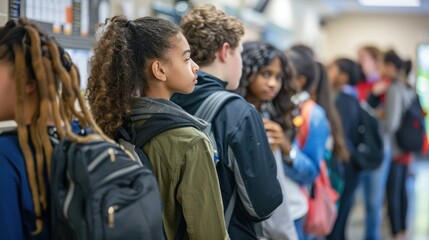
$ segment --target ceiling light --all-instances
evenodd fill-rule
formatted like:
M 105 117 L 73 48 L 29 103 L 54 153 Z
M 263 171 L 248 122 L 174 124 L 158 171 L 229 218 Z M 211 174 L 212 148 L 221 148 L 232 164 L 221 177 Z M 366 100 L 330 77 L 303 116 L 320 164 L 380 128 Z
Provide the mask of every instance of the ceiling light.
M 371 6 L 390 7 L 419 7 L 420 5 L 420 0 L 359 0 L 359 3 L 362 5 L 367 6 Z

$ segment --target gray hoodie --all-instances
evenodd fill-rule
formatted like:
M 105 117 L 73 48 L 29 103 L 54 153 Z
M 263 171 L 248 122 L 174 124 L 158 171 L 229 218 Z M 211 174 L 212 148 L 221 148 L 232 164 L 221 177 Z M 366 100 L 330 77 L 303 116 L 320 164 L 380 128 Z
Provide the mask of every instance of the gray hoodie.
M 386 106 L 385 119 L 383 129 L 387 138 L 391 141 L 392 151 L 392 157 L 402 152 L 397 143 L 395 136 L 395 134 L 399 127 L 401 123 L 401 119 L 405 112 L 411 104 L 416 95 L 415 91 L 411 88 L 407 87 L 405 84 L 398 80 L 393 81 L 387 92 L 386 99 Z

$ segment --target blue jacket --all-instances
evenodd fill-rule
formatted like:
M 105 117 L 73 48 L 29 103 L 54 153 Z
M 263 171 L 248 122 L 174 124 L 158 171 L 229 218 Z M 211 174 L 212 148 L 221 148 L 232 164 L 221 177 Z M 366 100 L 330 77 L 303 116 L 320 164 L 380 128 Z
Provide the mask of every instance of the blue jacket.
M 304 124 L 308 124 L 308 134 L 304 145 L 300 147 L 297 140 L 295 140 L 292 147 L 296 153 L 291 167 L 284 165 L 285 174 L 291 177 L 295 181 L 303 185 L 307 185 L 313 183 L 320 171 L 320 164 L 324 157 L 326 142 L 330 132 L 329 124 L 325 112 L 322 107 L 316 104 L 315 103 L 310 112 L 309 116 L 304 116 Z
M 282 202 L 283 197 L 279 183 L 276 177 L 276 163 L 269 145 L 264 127 L 260 116 L 256 109 L 239 96 L 226 103 L 220 110 L 212 122 L 212 126 L 218 149 L 220 162 L 217 166 L 224 208 L 226 210 L 235 186 L 239 192 L 228 230 L 231 239 L 256 239 L 254 223 L 268 217 Z M 212 93 L 218 91 L 225 91 L 226 83 L 205 72 L 198 71 L 198 83 L 193 93 L 187 95 L 177 94 L 173 96 L 172 101 L 176 103 L 191 114 L 195 114 L 201 103 Z M 232 150 L 236 159 L 235 163 L 230 163 L 228 157 L 228 147 Z
M 34 211 L 32 196 L 28 182 L 25 160 L 21 151 L 18 138 L 17 131 L 12 131 L 0 134 L 0 240 L 21 240 L 26 239 L 39 240 L 46 240 L 50 239 L 50 213 L 49 208 L 50 204 L 49 197 L 50 190 L 46 166 L 44 170 L 44 176 L 48 197 L 48 207 L 46 211 L 42 212 L 43 228 L 40 234 L 34 236 L 30 234 L 35 228 L 35 221 L 36 217 Z M 78 134 L 81 129 L 77 122 L 72 122 L 72 131 Z M 57 137 L 54 132 L 53 136 Z
M 49 212 L 43 213 L 43 229 L 42 233 L 36 236 L 32 236 L 31 233 L 35 228 L 35 216 L 31 192 L 28 182 L 25 161 L 19 145 L 17 131 L 13 132 L 0 134 L 0 222 L 0 239 L 5 240 L 11 239 L 15 240 L 30 239 L 49 239 Z

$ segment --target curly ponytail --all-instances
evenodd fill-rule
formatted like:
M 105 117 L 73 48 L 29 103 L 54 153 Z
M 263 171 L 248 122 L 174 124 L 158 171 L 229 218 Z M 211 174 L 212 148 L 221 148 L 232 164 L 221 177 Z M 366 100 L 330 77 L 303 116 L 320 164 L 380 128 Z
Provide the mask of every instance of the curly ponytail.
M 151 17 L 145 17 L 134 20 L 128 20 L 123 16 L 116 16 L 111 19 L 107 19 L 105 24 L 101 25 L 102 29 L 101 36 L 90 63 L 91 69 L 88 81 L 87 96 L 91 109 L 95 117 L 97 122 L 106 134 L 112 137 L 115 135 L 116 131 L 123 123 L 123 118 L 127 116 L 131 111 L 132 99 L 135 97 L 143 96 L 147 88 L 147 78 L 146 67 L 148 60 L 157 58 L 166 59 L 165 52 L 171 48 L 171 38 L 176 36 L 180 33 L 180 29 L 172 23 L 163 19 Z

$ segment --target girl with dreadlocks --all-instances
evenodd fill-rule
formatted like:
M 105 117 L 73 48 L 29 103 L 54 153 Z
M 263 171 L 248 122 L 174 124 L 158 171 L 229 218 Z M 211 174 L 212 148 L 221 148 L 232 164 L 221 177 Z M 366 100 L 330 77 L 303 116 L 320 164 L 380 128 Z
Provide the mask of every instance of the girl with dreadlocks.
M 152 17 L 144 17 L 129 21 L 121 15 L 108 20 L 101 30 L 101 35 L 91 63 L 92 68 L 88 83 L 88 97 L 89 103 L 99 125 L 109 135 L 114 137 L 121 126 L 129 127 L 129 125 L 142 126 L 155 114 L 170 114 L 183 117 L 194 123 L 199 129 L 191 127 L 183 127 L 168 130 L 152 138 L 142 149 L 148 157 L 159 185 L 163 207 L 163 222 L 167 239 L 174 239 L 177 234 L 180 238 L 183 221 L 187 227 L 183 239 L 227 239 L 221 196 L 215 166 L 212 146 L 207 136 L 201 131 L 207 127 L 206 123 L 199 120 L 188 114 L 170 100 L 173 93 L 192 93 L 197 82 L 196 71 L 200 68 L 190 57 L 191 51 L 188 43 L 178 27 L 169 21 Z M 137 115 L 138 119 L 131 123 L 131 119 Z M 144 138 L 143 134 L 136 138 Z
M 79 88 L 78 70 L 64 51 L 52 38 L 41 32 L 37 26 L 22 18 L 18 20 L 9 20 L 0 30 L 0 121 L 13 120 L 17 122 L 17 131 L 0 134 L 0 239 L 49 239 L 49 171 L 51 164 L 52 146 L 50 140 L 50 135 L 55 135 L 62 139 L 66 137 L 74 141 L 83 143 L 93 140 L 93 136 L 84 137 L 76 135 L 73 130 L 78 130 L 78 125 L 71 124 L 73 119 L 79 119 L 79 124 L 85 127 L 92 126 L 95 132 L 107 140 L 95 123 L 84 104 Z M 76 100 L 79 104 L 80 110 L 75 109 Z
M 280 184 L 284 198 L 283 202 L 274 212 L 270 218 L 262 222 L 262 232 L 258 233 L 263 238 L 268 237 L 268 239 L 298 239 L 290 207 L 290 200 L 301 192 L 298 187 L 294 189 L 290 184 L 291 180 L 287 179 L 283 172 L 283 161 L 289 161 L 289 155 L 291 148 L 291 140 L 294 127 L 292 123 L 292 113 L 295 107 L 290 98 L 296 93 L 293 83 L 291 69 L 287 59 L 283 53 L 270 44 L 261 42 L 247 42 L 243 44 L 243 50 L 242 54 L 243 64 L 242 76 L 240 80 L 240 84 L 236 92 L 241 95 L 260 112 L 277 165 L 277 178 Z

